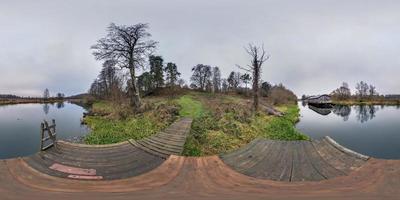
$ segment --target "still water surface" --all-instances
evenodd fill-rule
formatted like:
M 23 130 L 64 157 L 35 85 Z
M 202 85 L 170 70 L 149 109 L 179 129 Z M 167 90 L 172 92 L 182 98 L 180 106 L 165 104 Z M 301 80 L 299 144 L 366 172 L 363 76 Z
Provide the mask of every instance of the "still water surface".
M 80 124 L 80 120 L 85 110 L 81 107 L 70 103 L 57 103 L 55 104 L 24 104 L 0 106 L 0 159 L 11 158 L 33 154 L 39 150 L 40 146 L 40 123 L 45 119 L 49 121 L 52 119 L 56 119 L 56 126 L 57 138 L 64 139 L 68 139 L 85 135 L 88 131 L 86 127 Z
M 295 126 L 301 131 L 314 139 L 318 139 L 326 136 L 330 136 L 340 144 L 346 147 L 363 154 L 378 158 L 395 159 L 400 159 L 400 106 L 335 106 L 330 109 L 321 109 L 299 103 L 301 114 L 300 122 Z

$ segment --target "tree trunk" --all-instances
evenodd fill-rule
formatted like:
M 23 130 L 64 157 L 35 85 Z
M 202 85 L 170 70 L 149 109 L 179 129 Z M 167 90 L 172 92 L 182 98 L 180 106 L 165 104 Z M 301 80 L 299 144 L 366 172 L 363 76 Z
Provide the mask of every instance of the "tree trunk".
M 258 110 L 259 98 L 259 86 L 260 70 L 259 66 L 257 64 L 253 64 L 255 65 L 254 68 L 253 91 L 253 107 L 254 111 L 256 111 Z
M 137 87 L 135 74 L 135 70 L 133 64 L 130 63 L 129 70 L 130 68 L 131 82 L 131 89 L 130 87 L 131 93 L 131 105 L 134 109 L 134 111 L 136 111 L 140 108 L 141 104 L 140 100 L 139 89 Z

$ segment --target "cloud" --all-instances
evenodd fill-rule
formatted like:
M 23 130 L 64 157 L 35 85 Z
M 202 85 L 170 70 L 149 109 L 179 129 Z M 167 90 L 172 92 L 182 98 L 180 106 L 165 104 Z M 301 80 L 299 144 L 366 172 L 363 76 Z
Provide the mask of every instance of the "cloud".
M 398 81 L 400 58 L 398 54 L 400 46 L 400 12 L 400 1 L 370 1 L 366 0 L 340 1 L 291 1 L 287 0 L 273 1 L 255 0 L 250 2 L 226 0 L 204 1 L 194 0 L 190 1 L 184 0 L 158 1 L 154 0 L 130 1 L 125 0 L 115 1 L 100 0 L 74 1 L 39 0 L 33 2 L 3 1 L 0 10 L 0 79 L 0 93 L 14 93 L 22 95 L 41 95 L 44 88 L 48 87 L 51 91 L 72 94 L 83 92 L 87 90 L 92 80 L 96 77 L 101 65 L 92 57 L 90 47 L 98 39 L 106 34 L 105 29 L 110 22 L 121 24 L 150 23 L 153 39 L 160 41 L 158 53 L 162 55 L 167 62 L 176 62 L 184 79 L 189 80 L 191 67 L 199 63 L 220 67 L 224 76 L 237 69 L 234 64 L 246 65 L 250 61 L 243 49 L 249 42 L 264 44 L 272 58 L 264 66 L 262 79 L 274 83 L 284 83 L 298 95 L 307 94 L 329 93 L 343 81 L 349 82 L 353 88 L 357 81 L 363 80 L 376 85 L 380 93 L 400 93 L 400 81 Z

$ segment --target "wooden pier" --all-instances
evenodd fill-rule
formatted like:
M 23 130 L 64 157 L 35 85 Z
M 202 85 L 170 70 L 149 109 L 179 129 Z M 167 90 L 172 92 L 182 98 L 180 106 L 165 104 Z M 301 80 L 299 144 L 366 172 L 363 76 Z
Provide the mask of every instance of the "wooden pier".
M 356 153 L 341 146 L 328 137 L 322 140 L 308 141 L 279 141 L 260 139 L 255 140 L 250 144 L 239 150 L 229 154 L 221 156 L 222 160 L 228 165 L 240 173 L 256 178 L 280 181 L 319 181 L 346 175 L 359 168 L 366 163 L 369 157 Z
M 5 199 L 128 199 L 398 199 L 400 195 L 400 160 L 383 160 L 368 157 L 341 146 L 328 137 L 317 141 L 277 141 L 257 139 L 242 148 L 224 155 L 201 157 L 184 157 L 179 155 L 182 151 L 185 139 L 190 129 L 191 119 L 181 119 L 162 132 L 144 140 L 124 142 L 111 145 L 84 145 L 58 141 L 57 149 L 53 147 L 28 157 L 5 160 L 0 160 L 0 200 Z

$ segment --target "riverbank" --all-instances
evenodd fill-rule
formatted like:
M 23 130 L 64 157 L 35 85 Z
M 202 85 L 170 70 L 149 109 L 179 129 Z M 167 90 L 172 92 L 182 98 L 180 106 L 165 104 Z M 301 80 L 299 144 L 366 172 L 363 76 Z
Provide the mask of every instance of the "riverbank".
M 65 99 L 52 98 L 52 99 L 39 99 L 34 98 L 36 99 L 0 99 L 0 105 L 6 105 L 21 104 L 38 103 L 56 103 L 65 101 Z
M 133 139 L 138 140 L 156 133 L 165 128 L 178 118 L 185 117 L 189 117 L 193 119 L 191 132 L 186 142 L 183 155 L 192 156 L 213 155 L 228 152 L 234 150 L 247 144 L 256 138 L 260 137 L 268 139 L 283 140 L 307 140 L 308 137 L 296 130 L 294 126 L 299 116 L 299 109 L 296 104 L 290 105 L 282 105 L 275 108 L 286 114 L 282 117 L 272 116 L 267 114 L 265 106 L 261 106 L 260 111 L 256 113 L 251 112 L 251 99 L 237 95 L 214 94 L 195 92 L 189 92 L 172 98 L 168 97 L 156 96 L 143 98 L 145 110 L 140 114 L 134 115 L 128 111 L 127 103 L 120 103 L 117 105 L 111 102 L 103 101 L 94 103 L 92 107 L 92 113 L 97 116 L 89 116 L 85 118 L 85 122 L 93 131 L 85 138 L 85 142 L 89 144 L 107 144 L 119 142 L 129 139 Z
M 343 100 L 341 101 L 332 101 L 332 104 L 337 105 L 346 105 L 350 106 L 355 105 L 400 105 L 400 100 Z

